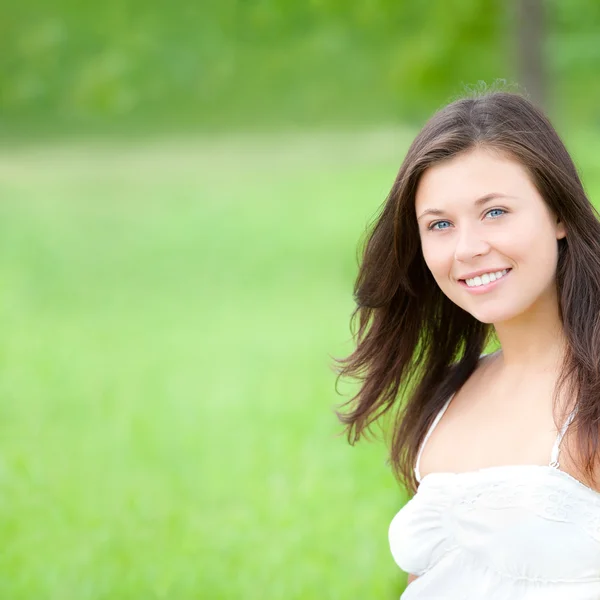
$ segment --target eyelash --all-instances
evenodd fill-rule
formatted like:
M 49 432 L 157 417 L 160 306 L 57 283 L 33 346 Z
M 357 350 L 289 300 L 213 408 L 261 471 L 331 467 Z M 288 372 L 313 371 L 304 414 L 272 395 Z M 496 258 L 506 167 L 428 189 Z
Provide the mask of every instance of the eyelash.
M 434 226 L 440 223 L 444 223 L 449 221 L 445 220 L 441 220 L 432 223 L 426 228 L 429 230 L 434 230 Z M 492 209 L 491 209 L 485 213 L 486 215 L 494 211 L 503 211 L 501 212 L 505 214 L 508 212 L 503 209 L 499 208 L 494 208 Z M 492 218 L 495 219 L 499 217 L 497 216 Z M 503 215 L 498 215 L 501 216 Z

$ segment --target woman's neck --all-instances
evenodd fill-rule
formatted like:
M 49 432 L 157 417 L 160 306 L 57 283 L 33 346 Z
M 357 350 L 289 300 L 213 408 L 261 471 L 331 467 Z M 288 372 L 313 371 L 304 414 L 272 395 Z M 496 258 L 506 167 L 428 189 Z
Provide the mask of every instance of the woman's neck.
M 526 312 L 513 319 L 499 323 L 494 324 L 496 335 L 502 348 L 500 364 L 503 371 L 507 374 L 518 376 L 527 373 L 533 373 L 558 372 L 567 346 L 567 341 L 556 303 L 549 302 L 542 306 L 533 307 Z

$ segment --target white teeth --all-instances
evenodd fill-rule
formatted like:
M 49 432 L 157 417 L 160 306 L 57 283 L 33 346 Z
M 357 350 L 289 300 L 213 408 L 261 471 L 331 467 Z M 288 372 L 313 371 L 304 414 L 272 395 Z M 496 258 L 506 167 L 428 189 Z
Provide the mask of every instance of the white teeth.
M 487 284 L 496 280 L 500 278 L 505 275 L 509 269 L 505 269 L 497 272 L 492 272 L 477 276 L 471 279 L 466 280 L 468 287 L 476 287 Z

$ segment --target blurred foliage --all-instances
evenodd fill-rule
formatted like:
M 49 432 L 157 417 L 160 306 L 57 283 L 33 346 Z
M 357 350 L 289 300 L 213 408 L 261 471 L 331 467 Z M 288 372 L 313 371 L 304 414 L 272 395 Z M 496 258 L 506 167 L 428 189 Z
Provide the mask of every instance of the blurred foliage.
M 30 126 L 81 129 L 129 126 L 234 129 L 255 124 L 297 126 L 321 124 L 396 122 L 422 118 L 469 84 L 498 79 L 516 81 L 516 0 L 434 0 L 424 3 L 413 0 L 361 0 L 351 3 L 334 0 L 266 0 L 176 1 L 106 0 L 101 3 L 77 3 L 72 0 L 28 0 L 20 3 L 2 2 L 0 23 L 0 125 L 5 131 Z M 598 121 L 600 38 L 600 4 L 594 0 L 547 0 L 547 55 L 551 108 L 589 123 Z

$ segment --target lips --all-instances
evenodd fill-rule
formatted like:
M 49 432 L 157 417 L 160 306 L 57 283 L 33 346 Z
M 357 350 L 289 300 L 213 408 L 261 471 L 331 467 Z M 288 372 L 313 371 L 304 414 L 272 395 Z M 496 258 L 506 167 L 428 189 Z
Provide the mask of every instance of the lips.
M 505 270 L 510 271 L 512 267 L 502 267 L 502 268 L 482 270 L 469 274 L 462 278 L 459 278 L 458 281 L 465 281 L 468 279 L 473 279 L 476 277 L 480 277 L 485 274 L 500 272 Z
M 476 286 L 469 286 L 466 281 L 462 279 L 458 280 L 458 284 L 470 293 L 473 294 L 478 295 L 487 293 L 489 291 L 494 290 L 497 286 L 502 284 L 505 279 L 511 275 L 512 269 L 508 268 L 506 274 L 499 278 L 492 281 L 491 280 L 487 283 Z

